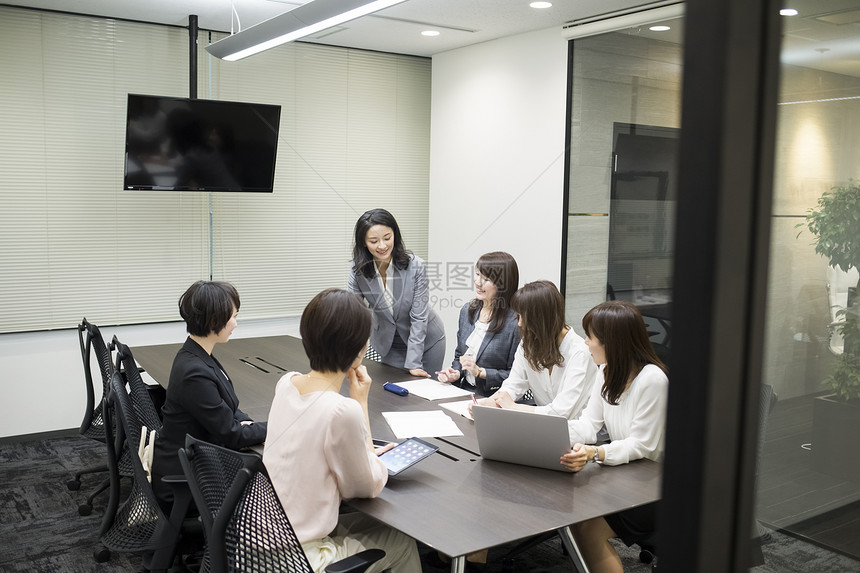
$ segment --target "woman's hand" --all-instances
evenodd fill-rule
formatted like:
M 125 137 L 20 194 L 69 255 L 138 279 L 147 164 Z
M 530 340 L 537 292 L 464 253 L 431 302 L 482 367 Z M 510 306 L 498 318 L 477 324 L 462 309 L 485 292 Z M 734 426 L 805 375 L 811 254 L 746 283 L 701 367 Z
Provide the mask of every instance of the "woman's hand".
M 478 399 L 473 403 L 468 404 L 468 411 L 471 416 L 472 412 L 473 405 L 476 405 L 490 407 L 499 407 L 495 399 L 495 394 L 487 398 Z
M 347 373 L 350 386 L 350 397 L 362 403 L 366 404 L 372 380 L 368 374 L 365 366 L 362 365 L 355 368 L 351 368 Z
M 478 367 L 475 361 L 473 356 L 465 354 L 460 357 L 460 362 L 464 370 L 468 371 L 470 373 L 477 378 L 480 371 L 480 367 Z
M 409 369 L 409 373 L 413 376 L 420 377 L 430 378 L 430 375 L 424 370 L 420 368 L 415 368 L 417 369 Z
M 394 442 L 381 446 L 374 446 L 374 453 L 379 456 L 397 446 L 398 444 Z
M 561 464 L 567 469 L 574 472 L 580 471 L 586 465 L 588 461 L 593 455 L 593 448 L 580 443 L 576 443 L 569 453 L 562 455 L 560 459 Z
M 460 376 L 460 372 L 452 368 L 448 368 L 448 369 L 438 372 L 437 377 L 437 381 L 444 383 L 450 383 L 459 380 Z
M 500 391 L 495 393 L 492 397 L 495 401 L 497 407 L 511 409 L 515 409 L 517 405 L 511 396 L 506 392 Z

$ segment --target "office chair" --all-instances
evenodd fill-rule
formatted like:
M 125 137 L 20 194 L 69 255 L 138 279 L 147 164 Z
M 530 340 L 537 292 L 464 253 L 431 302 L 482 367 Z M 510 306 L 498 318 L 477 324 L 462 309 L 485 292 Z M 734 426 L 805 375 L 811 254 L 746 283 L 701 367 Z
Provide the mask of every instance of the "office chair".
M 371 361 L 380 362 L 382 357 L 372 346 L 368 344 L 368 347 L 364 358 Z
M 161 417 L 153 402 L 149 391 L 140 374 L 140 370 L 128 346 L 122 343 L 114 336 L 111 343 L 116 352 L 115 365 L 115 371 L 121 374 L 128 387 L 134 409 L 138 416 L 140 422 L 150 430 L 160 432 L 162 425 Z M 136 442 L 131 445 L 136 447 Z
M 187 436 L 185 447 L 179 450 L 179 457 L 194 500 L 200 512 L 207 541 L 201 572 L 225 573 L 277 571 L 286 572 L 312 572 L 311 567 L 267 474 L 261 458 L 257 454 L 241 453 Z M 385 555 L 381 549 L 369 549 L 331 564 L 325 569 L 329 573 L 362 572 Z
M 109 381 L 113 371 L 113 367 L 111 359 L 111 349 L 106 345 L 98 327 L 83 318 L 81 323 L 77 326 L 84 370 L 87 399 L 86 409 L 80 429 L 80 434 L 88 438 L 105 443 L 105 429 L 103 416 L 104 400 L 108 393 Z M 82 475 L 108 471 L 108 464 L 104 463 L 84 469 L 76 473 L 74 479 L 66 483 L 69 490 L 76 491 L 80 489 Z M 105 478 L 88 497 L 85 503 L 79 506 L 78 511 L 81 516 L 91 514 L 94 498 L 109 487 L 110 480 Z M 95 385 L 91 369 L 93 352 L 95 354 L 102 380 L 102 396 L 100 400 L 96 401 Z
M 127 390 L 125 380 L 121 372 L 115 371 L 111 378 L 110 389 L 104 412 L 108 437 L 108 458 L 111 480 L 111 495 L 99 535 L 104 548 L 95 551 L 96 561 L 106 560 L 112 551 L 142 554 L 145 568 L 152 572 L 165 572 L 172 565 L 180 536 L 182 525 L 191 501 L 190 493 L 183 476 L 167 476 L 162 480 L 175 486 L 173 507 L 168 517 L 159 506 L 137 448 L 141 434 L 141 421 L 133 391 Z M 123 504 L 119 504 L 120 490 L 119 453 L 125 443 L 136 444 L 127 449 L 133 472 L 131 491 Z

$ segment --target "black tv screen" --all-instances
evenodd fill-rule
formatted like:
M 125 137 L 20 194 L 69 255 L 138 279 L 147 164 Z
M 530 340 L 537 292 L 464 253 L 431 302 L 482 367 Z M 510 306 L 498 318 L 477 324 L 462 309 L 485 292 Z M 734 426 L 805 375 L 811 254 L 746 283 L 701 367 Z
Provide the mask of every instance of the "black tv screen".
M 274 105 L 129 94 L 127 109 L 124 188 L 136 190 L 218 191 L 272 192 L 279 130 L 280 106 Z

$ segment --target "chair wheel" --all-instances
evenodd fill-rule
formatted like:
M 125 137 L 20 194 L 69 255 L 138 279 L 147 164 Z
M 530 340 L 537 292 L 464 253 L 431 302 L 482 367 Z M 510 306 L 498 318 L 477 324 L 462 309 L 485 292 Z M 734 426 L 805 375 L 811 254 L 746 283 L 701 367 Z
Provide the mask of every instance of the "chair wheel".
M 85 504 L 79 506 L 78 511 L 79 515 L 84 516 L 90 515 L 92 512 L 92 506 L 90 505 Z
M 66 483 L 67 487 L 70 491 L 76 491 L 80 489 L 81 485 L 81 484 L 80 480 L 75 479 L 77 480 L 71 480 Z
M 104 563 L 110 560 L 111 556 L 111 552 L 106 548 L 102 547 L 93 551 L 93 557 L 97 563 Z
M 652 563 L 654 560 L 654 554 L 650 551 L 646 550 L 642 550 L 639 555 L 639 559 L 641 563 L 648 564 Z

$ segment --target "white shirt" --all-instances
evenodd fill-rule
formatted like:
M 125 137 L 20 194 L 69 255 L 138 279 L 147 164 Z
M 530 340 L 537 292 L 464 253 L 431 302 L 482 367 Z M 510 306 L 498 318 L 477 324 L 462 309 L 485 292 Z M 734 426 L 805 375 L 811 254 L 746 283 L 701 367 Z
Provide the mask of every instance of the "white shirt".
M 391 313 L 394 304 L 393 283 L 392 279 L 393 273 L 393 266 L 390 262 L 386 269 L 384 282 L 377 266 L 373 265 L 376 270 L 376 277 L 379 283 L 380 288 L 383 293 L 383 298 L 385 302 L 385 309 Z
M 488 330 L 488 323 L 481 322 L 476 320 L 473 331 L 466 340 L 467 349 L 464 355 L 477 356 L 479 350 Z M 472 386 L 476 386 L 476 381 L 474 375 L 470 372 L 466 370 L 466 381 Z
M 301 543 L 322 538 L 332 532 L 338 521 L 339 508 L 342 498 L 376 497 L 386 484 L 388 476 L 386 466 L 368 447 L 364 414 L 358 402 L 332 391 L 318 391 L 302 395 L 290 380 L 297 372 L 291 372 L 284 375 L 278 383 L 268 420 L 268 428 L 263 460 L 279 498 Z
M 661 461 L 664 447 L 665 420 L 668 391 L 668 378 L 660 368 L 649 363 L 641 370 L 621 396 L 617 405 L 609 405 L 600 394 L 602 384 L 595 384 L 589 403 L 579 419 L 568 422 L 571 443 L 594 444 L 597 433 L 605 423 L 612 443 L 603 445 L 605 457 L 603 464 L 616 465 L 643 458 Z
M 522 341 L 518 347 L 509 377 L 503 383 L 499 391 L 503 391 L 509 394 L 513 400 L 519 400 L 530 388 L 537 406 L 536 413 L 559 415 L 569 419 L 574 419 L 578 417 L 587 404 L 592 386 L 597 382 L 599 372 L 582 338 L 571 329 L 562 340 L 559 350 L 563 357 L 563 363 L 552 368 L 552 374 L 549 369 L 535 370 L 525 358 Z

